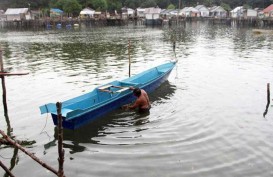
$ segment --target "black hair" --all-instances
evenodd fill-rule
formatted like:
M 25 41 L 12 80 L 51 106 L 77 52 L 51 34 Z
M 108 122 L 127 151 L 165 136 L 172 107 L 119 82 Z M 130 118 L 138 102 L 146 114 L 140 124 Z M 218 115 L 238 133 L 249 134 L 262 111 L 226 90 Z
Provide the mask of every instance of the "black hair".
M 139 88 L 135 88 L 133 91 L 134 95 L 138 97 L 141 95 L 141 90 Z

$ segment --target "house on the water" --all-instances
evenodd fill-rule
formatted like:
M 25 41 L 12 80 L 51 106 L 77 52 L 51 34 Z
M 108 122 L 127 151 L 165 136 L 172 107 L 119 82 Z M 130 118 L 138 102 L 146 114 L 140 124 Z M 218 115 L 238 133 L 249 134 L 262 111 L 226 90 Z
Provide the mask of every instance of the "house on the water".
M 140 8 L 140 7 L 136 9 L 136 14 L 138 18 L 145 18 L 145 8 Z
M 243 6 L 239 6 L 230 11 L 230 17 L 233 18 L 242 18 L 244 15 L 244 10 Z
M 6 16 L 6 20 L 9 21 L 15 21 L 30 20 L 31 18 L 31 14 L 28 8 L 8 8 L 4 14 Z
M 202 5 L 198 5 L 194 8 L 196 9 L 200 12 L 200 16 L 203 17 L 209 17 L 209 10 L 206 6 Z
M 273 17 L 273 4 L 271 4 L 271 5 L 264 9 L 263 12 L 265 17 Z
M 145 24 L 148 25 L 161 25 L 162 23 L 162 19 L 160 17 L 161 8 L 155 7 L 157 8 L 146 8 L 144 13 L 145 15 Z
M 80 11 L 80 13 L 79 17 L 82 19 L 89 19 L 94 17 L 95 12 L 96 11 L 88 7 L 86 8 L 84 8 L 84 9 Z
M 51 8 L 50 11 L 50 17 L 52 18 L 61 17 L 61 19 L 63 15 L 63 11 L 57 8 Z
M 6 12 L 4 10 L 0 10 L 0 21 L 4 21 L 6 19 L 4 13 Z
M 184 7 L 181 11 L 180 9 L 179 15 L 185 17 L 200 17 L 200 11 L 193 7 Z
M 258 17 L 258 11 L 254 9 L 246 9 L 246 11 L 244 11 L 244 18 L 247 19 L 254 19 Z
M 133 9 L 125 7 L 124 7 L 121 9 L 122 13 L 122 19 L 126 19 L 133 18 L 135 13 L 135 11 Z
M 220 6 L 216 6 L 209 8 L 210 12 L 210 17 L 219 18 L 224 18 L 228 16 L 226 15 L 228 15 L 226 10 L 225 10 Z

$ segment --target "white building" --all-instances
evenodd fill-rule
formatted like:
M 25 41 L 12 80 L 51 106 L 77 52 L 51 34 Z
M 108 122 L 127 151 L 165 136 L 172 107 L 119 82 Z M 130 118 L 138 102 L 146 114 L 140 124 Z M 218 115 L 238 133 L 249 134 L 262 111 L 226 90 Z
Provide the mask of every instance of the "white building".
M 145 15 L 145 24 L 148 25 L 158 25 L 162 24 L 162 22 L 160 18 L 160 16 L 161 8 L 146 8 L 144 13 Z
M 215 6 L 210 8 L 209 7 L 210 13 L 210 17 L 220 18 L 227 17 L 227 11 L 225 10 L 220 6 Z
M 135 10 L 134 12 L 134 10 L 130 8 L 125 7 L 121 9 L 122 13 L 122 18 L 125 19 L 129 18 L 134 17 Z
M 181 10 L 180 10 L 179 14 L 180 16 L 189 17 L 200 17 L 200 11 L 193 7 L 185 7 Z
M 6 16 L 6 20 L 8 21 L 21 20 L 30 20 L 31 18 L 31 14 L 28 8 L 8 8 L 4 14 Z
M 88 8 L 84 8 L 80 13 L 80 18 L 84 19 L 89 18 L 95 17 L 94 16 L 95 12 L 96 11 L 92 9 L 87 7 Z
M 246 14 L 246 18 L 257 18 L 258 16 L 258 12 L 256 10 L 252 9 L 247 9 Z
M 209 9 L 205 6 L 203 5 L 199 5 L 194 8 L 198 10 L 199 10 L 201 18 L 202 17 L 209 17 Z
M 140 8 L 140 7 L 136 9 L 136 11 L 137 17 L 142 18 L 146 17 L 145 16 L 145 8 Z
M 230 12 L 230 17 L 233 18 L 238 18 L 243 17 L 244 13 L 244 9 L 243 6 L 240 6 L 235 8 L 231 11 Z

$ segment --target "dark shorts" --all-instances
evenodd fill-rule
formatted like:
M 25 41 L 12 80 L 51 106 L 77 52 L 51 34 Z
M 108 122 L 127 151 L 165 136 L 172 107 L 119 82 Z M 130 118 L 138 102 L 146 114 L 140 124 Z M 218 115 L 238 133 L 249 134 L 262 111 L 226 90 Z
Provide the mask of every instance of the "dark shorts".
M 151 107 L 151 106 L 147 108 L 139 108 L 138 111 L 140 113 L 149 113 L 149 111 Z

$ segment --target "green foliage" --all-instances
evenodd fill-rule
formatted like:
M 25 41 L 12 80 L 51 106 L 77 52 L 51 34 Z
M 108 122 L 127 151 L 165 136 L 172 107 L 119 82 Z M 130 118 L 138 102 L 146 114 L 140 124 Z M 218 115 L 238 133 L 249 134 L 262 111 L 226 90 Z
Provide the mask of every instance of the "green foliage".
M 113 1 L 108 1 L 108 10 L 111 11 L 117 10 L 118 12 L 122 7 L 122 3 L 118 0 L 111 0 Z
M 165 8 L 169 6 L 171 4 L 177 4 L 175 3 L 171 3 L 171 1 L 169 0 L 156 0 L 157 5 L 161 8 Z
M 77 0 L 66 0 L 65 4 L 63 4 L 63 9 L 66 13 L 71 14 L 73 15 L 71 16 L 78 16 L 79 12 L 81 11 L 82 7 L 78 2 Z
M 175 5 L 171 4 L 166 8 L 169 9 L 175 9 L 176 8 Z
M 107 1 L 105 0 L 94 0 L 90 1 L 92 2 L 92 7 L 96 10 L 104 10 L 102 11 L 107 10 Z
M 141 4 L 141 7 L 147 8 L 148 7 L 156 7 L 157 5 L 155 1 L 156 0 L 148 0 L 144 2 Z
M 203 4 L 208 7 L 211 7 L 213 4 L 213 0 L 204 0 L 204 3 Z
M 252 8 L 249 4 L 245 4 L 243 5 L 244 9 L 251 9 Z
M 232 10 L 230 6 L 228 5 L 230 4 L 222 3 L 219 5 L 222 7 L 227 11 L 231 11 Z

